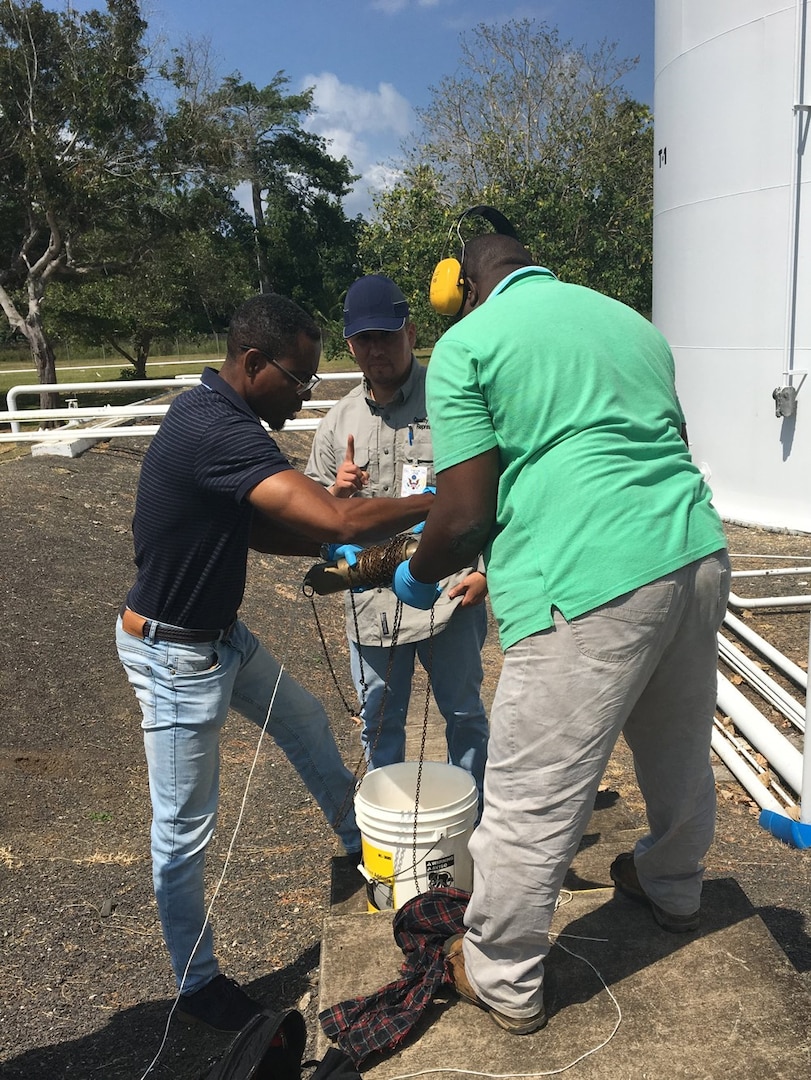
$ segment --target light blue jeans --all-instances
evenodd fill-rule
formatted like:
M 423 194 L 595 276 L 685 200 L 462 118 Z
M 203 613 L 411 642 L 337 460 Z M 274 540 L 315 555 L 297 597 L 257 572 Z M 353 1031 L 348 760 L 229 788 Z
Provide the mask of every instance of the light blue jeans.
M 366 760 L 371 768 L 402 762 L 405 757 L 405 728 L 416 658 L 428 673 L 436 705 L 445 720 L 449 762 L 470 772 L 477 786 L 481 808 L 489 729 L 487 716 L 480 694 L 483 675 L 481 653 L 487 631 L 487 616 L 485 604 L 458 607 L 441 633 L 417 642 L 398 644 L 393 651 L 387 646 L 361 646 L 350 640 L 351 671 L 359 703 L 365 702 L 361 709 L 362 729 L 361 738 Z M 362 686 L 361 669 L 366 686 Z
M 176 644 L 136 638 L 123 630 L 120 617 L 115 628 L 118 654 L 140 704 L 153 814 L 151 837 L 154 888 L 164 936 L 179 987 L 205 920 L 204 875 L 205 851 L 216 825 L 219 784 L 219 736 L 230 706 L 261 727 L 265 722 L 281 666 L 240 620 L 221 640 L 196 644 Z M 325 712 L 319 701 L 283 672 L 266 729 L 296 769 L 348 851 L 360 850 L 361 842 L 354 815 L 354 778 L 342 761 Z M 207 925 L 182 986 L 185 993 L 201 988 L 218 974 L 211 928 Z
M 697 561 L 568 622 L 556 613 L 554 626 L 508 647 L 492 711 L 484 814 L 468 845 L 474 864 L 474 886 L 464 920 L 468 928 L 463 944 L 466 974 L 483 1002 L 513 1018 L 533 1017 L 542 1005 L 543 961 L 549 949 L 548 932 L 560 888 L 590 818 L 602 773 L 621 730 L 632 751 L 638 782 L 646 804 L 649 832 L 636 843 L 634 854 L 640 883 L 657 905 L 674 914 L 690 914 L 700 907 L 704 857 L 713 837 L 716 802 L 709 752 L 717 688 L 717 632 L 726 608 L 730 584 L 729 563 L 724 551 Z

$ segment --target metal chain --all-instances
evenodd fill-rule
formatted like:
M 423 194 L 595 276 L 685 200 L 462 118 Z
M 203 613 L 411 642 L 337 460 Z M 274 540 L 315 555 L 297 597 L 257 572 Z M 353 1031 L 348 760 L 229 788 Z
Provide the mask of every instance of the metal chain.
M 398 642 L 402 613 L 402 603 L 398 600 L 396 605 L 389 657 L 379 715 L 379 721 L 375 738 L 369 753 L 372 759 L 382 730 L 382 718 L 389 686 L 394 657 L 394 651 Z M 336 689 L 348 714 L 353 721 L 363 722 L 349 705 L 339 683 L 316 607 L 313 592 L 304 587 L 303 592 L 310 600 L 324 655 Z M 358 781 L 362 778 L 368 767 L 365 753 L 361 751 L 360 757 L 353 770 L 354 785 L 350 787 L 338 811 L 332 827 L 338 827 L 344 819 L 353 800 Z M 361 700 L 360 713 L 365 708 L 367 687 L 360 647 L 358 651 L 359 658 L 361 691 Z M 350 591 L 350 601 L 356 638 L 359 639 L 358 619 L 353 595 Z
M 415 793 L 412 847 L 412 867 L 416 892 L 420 894 L 419 880 L 417 870 L 417 823 L 422 774 L 427 736 L 431 687 L 434 635 L 434 606 L 430 610 L 428 663 L 427 672 L 427 686 L 419 757 Z
M 314 598 L 314 593 L 305 591 L 305 595 L 309 598 L 322 647 L 327 664 L 336 688 L 343 705 L 350 717 L 354 717 L 354 711 L 349 705 L 343 693 L 334 668 L 321 624 L 318 614 Z
M 434 607 L 430 608 L 429 630 L 429 644 L 426 692 L 415 790 L 412 847 L 412 868 L 416 892 L 421 893 L 417 869 L 417 834 L 419 801 L 429 718 L 434 635 Z M 398 643 L 403 607 L 402 603 L 398 598 L 396 606 L 387 668 L 374 741 L 369 752 L 369 757 L 373 758 L 382 730 L 386 698 L 389 688 L 394 659 L 394 652 Z M 316 607 L 313 592 L 304 588 L 304 593 L 310 600 L 324 655 L 336 689 L 347 713 L 355 721 L 356 714 L 349 705 L 339 683 Z M 350 590 L 350 602 L 355 632 L 355 639 L 358 643 L 359 677 L 361 688 L 361 703 L 359 712 L 363 713 L 366 703 L 367 686 L 361 649 L 357 611 L 353 594 Z M 358 781 L 365 773 L 368 765 L 364 751 L 352 773 L 356 783 L 349 790 L 337 814 L 333 827 L 338 827 L 345 817 L 354 796 Z
M 334 668 L 315 604 L 313 593 L 304 588 L 304 593 L 310 600 L 323 651 L 338 694 L 349 716 L 354 720 L 355 714 L 349 705 L 343 693 Z M 350 785 L 333 822 L 333 828 L 337 829 L 343 821 L 353 801 L 358 780 L 362 775 L 362 769 L 365 773 L 365 758 L 363 753 L 352 772 L 354 782 Z

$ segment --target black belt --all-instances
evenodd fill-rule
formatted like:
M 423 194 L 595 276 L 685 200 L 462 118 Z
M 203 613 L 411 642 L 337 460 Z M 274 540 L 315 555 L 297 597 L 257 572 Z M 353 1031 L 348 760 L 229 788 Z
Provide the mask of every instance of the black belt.
M 146 619 L 125 606 L 121 609 L 122 627 L 126 633 L 143 640 L 151 636 L 151 640 L 183 644 L 197 643 L 218 640 L 228 631 L 197 630 L 175 627 Z

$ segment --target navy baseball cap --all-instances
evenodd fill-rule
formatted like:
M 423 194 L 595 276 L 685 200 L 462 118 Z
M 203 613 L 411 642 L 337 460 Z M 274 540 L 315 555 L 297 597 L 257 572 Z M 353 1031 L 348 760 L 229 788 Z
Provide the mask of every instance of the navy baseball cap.
M 409 313 L 408 303 L 398 286 L 389 278 L 383 275 L 367 275 L 356 280 L 348 290 L 344 303 L 343 315 L 344 325 L 343 335 L 345 339 L 365 331 L 378 331 L 395 332 L 400 330 L 405 326 Z

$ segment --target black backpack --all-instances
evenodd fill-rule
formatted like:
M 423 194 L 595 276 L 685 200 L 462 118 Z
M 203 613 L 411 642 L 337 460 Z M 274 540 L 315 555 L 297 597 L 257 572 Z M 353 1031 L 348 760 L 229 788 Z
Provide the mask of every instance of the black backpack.
M 302 1068 L 316 1066 L 308 1080 L 360 1080 L 360 1076 L 349 1058 L 338 1049 L 330 1048 L 320 1063 L 314 1061 L 302 1062 L 306 1041 L 306 1028 L 303 1016 L 295 1009 L 283 1014 L 264 1012 L 257 1014 L 238 1033 L 222 1058 L 204 1076 L 201 1080 L 302 1080 Z

